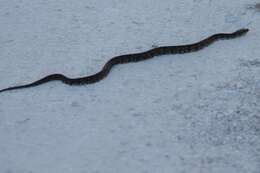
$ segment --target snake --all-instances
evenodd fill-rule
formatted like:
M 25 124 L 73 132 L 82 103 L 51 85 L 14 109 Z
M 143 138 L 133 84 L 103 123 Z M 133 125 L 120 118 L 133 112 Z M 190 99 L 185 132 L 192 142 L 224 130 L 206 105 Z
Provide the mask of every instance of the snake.
M 250 30 L 246 28 L 243 28 L 231 33 L 218 33 L 210 36 L 198 42 L 191 44 L 172 46 L 166 46 L 156 47 L 146 51 L 138 53 L 127 54 L 116 56 L 112 58 L 106 62 L 101 70 L 95 74 L 83 77 L 75 78 L 70 78 L 62 74 L 51 74 L 31 83 L 23 85 L 16 86 L 10 87 L 0 90 L 2 92 L 19 89 L 33 87 L 52 81 L 60 81 L 68 85 L 81 85 L 92 84 L 98 82 L 106 77 L 114 66 L 119 64 L 132 63 L 147 60 L 157 56 L 165 55 L 170 54 L 180 54 L 198 51 L 210 45 L 214 42 L 218 40 L 227 39 L 231 39 L 239 37 L 246 34 Z

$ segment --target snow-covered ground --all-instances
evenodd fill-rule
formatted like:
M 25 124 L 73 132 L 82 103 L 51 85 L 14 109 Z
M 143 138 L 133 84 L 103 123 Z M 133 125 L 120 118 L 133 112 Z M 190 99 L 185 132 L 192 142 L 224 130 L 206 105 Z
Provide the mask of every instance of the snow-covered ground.
M 0 173 L 164 173 L 259 173 L 260 169 L 260 35 L 260 5 L 254 6 L 258 1 L 244 0 L 112 0 L 55 0 L 0 0 L 0 89 L 11 86 L 29 83 L 51 73 L 62 73 L 71 77 L 85 76 L 97 72 L 107 60 L 116 55 L 144 51 L 156 46 L 185 44 L 192 43 L 218 32 L 232 32 L 241 28 L 249 28 L 250 32 L 245 36 L 230 40 L 220 41 L 198 52 L 186 54 L 161 56 L 147 61 L 131 64 L 121 65 L 114 68 L 106 79 L 96 84 L 83 86 L 68 86 L 58 82 L 53 82 L 32 88 L 0 93 Z

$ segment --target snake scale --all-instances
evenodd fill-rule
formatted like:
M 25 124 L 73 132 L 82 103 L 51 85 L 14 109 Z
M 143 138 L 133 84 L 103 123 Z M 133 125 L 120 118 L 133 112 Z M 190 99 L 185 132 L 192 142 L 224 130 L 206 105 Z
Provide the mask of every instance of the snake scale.
M 95 83 L 105 78 L 109 73 L 113 66 L 126 63 L 137 62 L 150 59 L 156 56 L 164 55 L 169 54 L 180 54 L 184 53 L 193 52 L 200 50 L 203 48 L 208 46 L 214 42 L 221 39 L 230 39 L 238 37 L 243 35 L 247 33 L 250 29 L 243 28 L 231 33 L 218 33 L 208 37 L 198 42 L 192 44 L 173 46 L 166 46 L 154 48 L 140 53 L 127 54 L 114 57 L 107 61 L 103 67 L 101 71 L 100 71 L 95 74 L 89 76 L 77 78 L 70 78 L 62 74 L 52 74 L 45 77 L 41 79 L 31 83 L 23 85 L 11 87 L 0 90 L 0 92 L 19 89 L 32 87 L 43 84 L 48 82 L 57 80 L 69 85 L 79 85 L 90 84 Z

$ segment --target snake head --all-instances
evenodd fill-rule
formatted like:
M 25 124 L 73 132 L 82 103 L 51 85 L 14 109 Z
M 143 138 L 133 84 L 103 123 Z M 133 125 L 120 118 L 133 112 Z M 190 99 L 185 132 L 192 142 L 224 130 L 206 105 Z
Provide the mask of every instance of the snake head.
M 250 30 L 246 28 L 241 28 L 243 29 L 240 29 L 234 32 L 235 35 L 237 36 L 241 36 L 245 34 Z

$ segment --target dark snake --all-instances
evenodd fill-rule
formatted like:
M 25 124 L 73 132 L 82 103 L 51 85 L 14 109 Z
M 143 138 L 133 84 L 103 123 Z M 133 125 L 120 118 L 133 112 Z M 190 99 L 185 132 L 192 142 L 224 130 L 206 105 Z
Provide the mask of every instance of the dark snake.
M 43 84 L 48 82 L 57 80 L 69 85 L 79 85 L 90 84 L 95 83 L 105 78 L 109 73 L 113 66 L 120 64 L 128 63 L 137 62 L 150 59 L 156 56 L 164 55 L 169 54 L 179 54 L 198 51 L 205 47 L 209 46 L 209 45 L 218 40 L 225 39 L 230 39 L 238 37 L 243 35 L 247 33 L 249 29 L 243 28 L 231 33 L 218 33 L 211 36 L 198 42 L 193 44 L 173 46 L 169 46 L 157 47 L 144 52 L 139 53 L 127 54 L 114 57 L 107 61 L 103 67 L 102 70 L 95 74 L 89 76 L 77 78 L 70 78 L 62 74 L 52 74 L 45 77 L 32 83 L 18 86 L 11 87 L 0 90 L 2 92 L 12 90 L 32 87 Z

